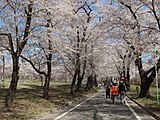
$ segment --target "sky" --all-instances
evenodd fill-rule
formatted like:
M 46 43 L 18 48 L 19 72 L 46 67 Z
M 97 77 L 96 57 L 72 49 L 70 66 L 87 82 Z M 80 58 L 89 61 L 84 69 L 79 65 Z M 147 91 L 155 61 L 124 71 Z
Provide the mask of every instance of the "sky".
M 1 19 L 0 20 L 0 29 L 3 25 L 3 23 Z
M 145 63 L 146 62 L 151 59 L 153 59 L 152 55 L 150 54 L 144 54 L 142 55 L 142 59 Z

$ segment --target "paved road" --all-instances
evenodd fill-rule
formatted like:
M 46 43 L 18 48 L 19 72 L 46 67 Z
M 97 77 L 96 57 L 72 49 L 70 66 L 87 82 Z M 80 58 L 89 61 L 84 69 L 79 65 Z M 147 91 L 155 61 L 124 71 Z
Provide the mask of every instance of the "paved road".
M 115 103 L 113 105 L 110 99 L 105 99 L 105 93 L 106 92 L 102 91 L 101 92 L 95 95 L 83 102 L 79 104 L 73 108 L 65 112 L 57 114 L 58 115 L 51 114 L 43 117 L 39 120 L 156 120 L 138 106 L 128 98 L 126 98 L 126 104 L 122 104 L 119 100 L 118 98 Z

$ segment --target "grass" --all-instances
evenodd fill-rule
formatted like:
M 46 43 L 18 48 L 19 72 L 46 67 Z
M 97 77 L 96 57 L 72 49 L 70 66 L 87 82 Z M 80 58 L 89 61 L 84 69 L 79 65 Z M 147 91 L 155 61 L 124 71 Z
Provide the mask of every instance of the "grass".
M 7 94 L 7 89 L 0 88 L 0 119 L 5 120 L 12 120 L 27 119 L 44 112 L 49 111 L 59 106 L 67 106 L 69 102 L 73 101 L 78 98 L 87 96 L 85 95 L 87 94 L 90 94 L 98 91 L 97 90 L 96 88 L 88 93 L 84 93 L 86 92 L 78 93 L 81 95 L 76 96 L 72 96 L 70 93 L 70 83 L 62 82 L 51 82 L 50 85 L 50 96 L 49 100 L 46 100 L 42 98 L 42 89 L 41 85 L 40 80 L 27 80 L 25 81 L 19 81 L 18 86 L 18 88 L 15 96 L 13 108 L 12 112 L 6 112 L 6 108 L 4 107 L 4 103 L 6 92 Z M 8 88 L 7 82 L 6 85 Z
M 156 93 L 156 88 L 154 87 L 150 87 L 150 91 L 149 89 L 150 93 L 150 96 L 147 98 L 138 98 L 138 96 L 136 92 L 136 85 L 131 85 L 130 90 L 127 94 L 133 99 L 137 102 L 144 106 L 148 108 L 158 116 L 160 117 L 160 103 L 158 103 Z M 160 94 L 160 90 L 159 88 L 159 92 Z

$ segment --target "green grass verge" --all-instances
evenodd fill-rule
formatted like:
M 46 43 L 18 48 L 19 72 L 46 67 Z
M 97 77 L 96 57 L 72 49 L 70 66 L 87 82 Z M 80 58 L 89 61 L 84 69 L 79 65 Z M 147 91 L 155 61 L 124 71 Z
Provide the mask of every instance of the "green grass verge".
M 14 101 L 13 109 L 12 112 L 6 112 L 6 108 L 4 107 L 4 103 L 6 92 L 7 94 L 7 89 L 0 88 L 0 119 L 5 120 L 20 120 L 20 119 L 24 120 L 32 117 L 44 112 L 49 111 L 54 108 L 60 106 L 66 106 L 70 103 L 68 102 L 74 101 L 74 99 L 85 97 L 87 94 L 91 94 L 96 92 L 99 90 L 96 88 L 88 92 L 84 92 L 76 93 L 79 95 L 74 96 L 70 94 L 70 83 L 60 82 L 51 82 L 50 85 L 50 96 L 49 100 L 46 100 L 42 98 L 42 89 L 40 80 L 27 80 L 25 81 L 20 81 L 19 80 L 18 87 Z M 8 84 L 5 85 L 8 87 Z
M 146 98 L 138 98 L 138 96 L 136 90 L 136 85 L 131 85 L 130 90 L 131 91 L 127 92 L 128 96 L 129 96 L 137 102 L 142 105 L 148 108 L 158 116 L 160 117 L 160 103 L 158 103 L 157 99 L 157 95 L 156 88 L 154 87 L 150 87 L 150 91 L 149 89 L 150 93 L 150 97 Z M 159 91 L 160 93 L 160 88 Z

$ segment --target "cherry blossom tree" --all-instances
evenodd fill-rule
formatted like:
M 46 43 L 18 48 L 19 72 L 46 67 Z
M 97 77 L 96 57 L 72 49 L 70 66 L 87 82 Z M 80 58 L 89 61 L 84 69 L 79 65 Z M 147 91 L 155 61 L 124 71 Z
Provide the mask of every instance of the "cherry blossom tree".
M 94 25 L 95 23 L 96 16 L 93 11 L 95 1 L 86 1 L 80 2 L 74 1 L 72 5 L 70 2 L 70 6 L 67 13 L 64 13 L 67 15 L 63 15 L 64 19 L 58 24 L 56 29 L 52 29 L 53 31 L 53 33 L 57 33 L 59 34 L 54 34 L 54 38 L 53 40 L 57 39 L 59 43 L 61 42 L 62 47 L 56 46 L 60 48 L 61 49 L 58 49 L 60 54 L 62 55 L 63 61 L 70 60 L 71 65 L 72 63 L 72 68 L 69 69 L 65 66 L 70 73 L 71 73 L 73 77 L 71 87 L 71 93 L 74 94 L 75 84 L 77 80 L 76 90 L 77 92 L 81 88 L 81 84 L 85 74 L 86 70 L 89 51 L 90 51 L 88 47 L 91 46 L 92 42 L 91 43 L 91 38 L 96 36 L 92 36 L 93 33 L 91 32 L 95 31 L 96 26 Z
M 48 16 L 49 14 L 45 8 L 40 2 L 41 1 L 36 0 L 20 1 L 22 0 L 16 1 L 18 0 L 12 1 L 4 0 L 1 5 L 1 13 L 2 13 L 0 17 L 2 21 L 3 25 L 3 28 L 0 34 L 1 36 L 2 48 L 9 51 L 12 57 L 13 67 L 12 78 L 8 93 L 6 97 L 6 105 L 9 111 L 12 106 L 13 100 L 16 90 L 19 77 L 19 68 L 20 70 L 19 58 L 23 53 L 25 49 L 25 46 L 30 43 L 32 39 L 30 38 L 33 38 L 38 34 L 37 31 L 41 32 L 44 31 L 44 27 L 50 27 L 51 23 L 49 18 L 45 19 L 44 15 Z M 52 57 L 50 53 L 48 53 L 47 60 L 48 58 L 47 64 L 49 66 L 49 71 L 51 71 L 51 65 L 50 67 L 51 62 L 50 61 Z M 48 91 L 48 86 L 49 80 L 47 79 L 45 83 L 45 87 L 46 86 L 44 91 Z M 50 41 L 48 39 L 49 44 L 49 48 L 51 49 L 51 45 Z M 42 13 L 46 13 L 42 15 Z M 50 73 L 52 72 L 47 72 Z
M 158 6 L 157 2 L 153 1 L 140 1 L 138 0 L 134 1 L 128 0 L 130 1 L 121 0 L 117 0 L 119 1 L 112 1 L 111 4 L 114 7 L 109 8 L 108 12 L 110 12 L 110 23 L 112 27 L 115 26 L 113 30 L 112 29 L 113 34 L 109 34 L 110 38 L 115 39 L 122 42 L 126 47 L 130 48 L 130 51 L 131 57 L 134 57 L 134 60 L 137 67 L 138 67 L 139 73 L 141 80 L 141 89 L 140 96 L 138 97 L 142 97 L 146 96 L 146 94 L 150 85 L 154 79 L 155 77 L 155 66 L 150 69 L 146 71 L 144 70 L 142 60 L 143 54 L 147 52 L 153 52 L 154 42 L 158 43 L 158 38 L 157 40 L 159 33 L 159 20 L 157 15 L 158 13 Z M 150 73 L 151 73 L 149 77 L 146 76 Z M 159 62 L 157 62 L 157 65 L 159 65 Z M 160 67 L 156 67 L 158 68 L 157 71 Z
M 1 18 L 3 19 L 5 26 L 4 24 L 5 29 L 2 30 L 0 34 L 3 40 L 4 36 L 9 37 L 6 39 L 8 39 L 6 48 L 10 53 L 12 57 L 13 65 L 12 79 L 11 82 L 6 99 L 6 105 L 9 111 L 12 106 L 13 100 L 16 90 L 19 77 L 19 57 L 23 50 L 28 40 L 30 32 L 32 17 L 33 7 L 34 1 L 31 0 L 26 2 L 22 1 L 12 1 L 4 0 L 2 5 L 5 4 L 1 12 L 2 13 Z

